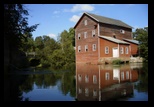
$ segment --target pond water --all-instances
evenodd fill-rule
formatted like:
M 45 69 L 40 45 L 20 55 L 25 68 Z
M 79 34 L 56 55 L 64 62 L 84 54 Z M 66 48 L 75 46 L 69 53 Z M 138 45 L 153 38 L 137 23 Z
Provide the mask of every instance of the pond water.
M 35 69 L 31 71 L 25 71 L 22 73 L 14 75 L 9 75 L 9 77 L 5 77 L 4 80 L 4 101 L 148 101 L 148 65 L 146 64 L 138 63 L 130 64 L 126 64 L 118 66 L 108 65 L 90 65 L 82 63 L 77 63 L 74 69 L 62 70 L 56 70 L 54 71 L 50 69 Z

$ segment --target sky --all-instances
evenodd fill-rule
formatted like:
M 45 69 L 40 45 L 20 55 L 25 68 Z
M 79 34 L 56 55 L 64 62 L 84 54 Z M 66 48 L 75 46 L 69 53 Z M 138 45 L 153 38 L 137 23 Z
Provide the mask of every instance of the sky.
M 74 27 L 77 22 L 80 18 L 84 12 L 87 12 L 115 19 L 120 20 L 129 25 L 133 27 L 132 31 L 133 30 L 134 32 L 136 28 L 143 28 L 148 26 L 148 4 L 25 4 L 25 9 L 27 9 L 29 13 L 28 20 L 29 26 L 36 24 L 40 24 L 34 32 L 32 32 L 34 40 L 37 36 L 41 36 L 46 35 L 57 40 L 57 36 L 61 34 L 64 30 L 68 30 L 67 31 L 72 27 Z

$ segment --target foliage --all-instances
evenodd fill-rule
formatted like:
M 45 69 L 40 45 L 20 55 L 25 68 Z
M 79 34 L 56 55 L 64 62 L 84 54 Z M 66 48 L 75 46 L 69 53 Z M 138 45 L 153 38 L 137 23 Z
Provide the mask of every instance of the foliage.
M 20 44 L 22 43 L 22 39 L 26 40 L 27 38 L 32 36 L 31 33 L 31 32 L 35 31 L 36 27 L 37 29 L 38 24 L 36 24 L 32 26 L 28 26 L 28 17 L 25 17 L 29 15 L 28 11 L 26 10 L 22 4 L 4 4 L 4 36 L 9 42 L 12 46 L 16 46 L 18 47 L 22 46 Z
M 139 41 L 140 45 L 139 43 L 139 52 L 140 56 L 144 58 L 144 61 L 148 62 L 148 27 L 144 27 L 146 28 L 142 28 L 136 29 L 136 31 L 134 33 L 135 39 Z
M 119 59 L 115 59 L 117 60 L 113 60 L 112 63 L 113 64 L 121 64 L 122 61 Z
M 140 92 L 148 92 L 148 63 L 143 63 L 143 66 L 139 72 L 139 80 L 140 80 L 135 86 L 136 89 Z
M 32 25 L 33 26 L 28 26 L 28 17 L 27 17 L 29 14 L 27 10 L 25 9 L 24 5 L 20 4 L 4 4 L 4 38 L 4 52 L 9 54 L 5 54 L 4 57 L 5 57 L 4 60 L 5 63 L 4 64 L 11 68 L 13 68 L 9 65 L 13 65 L 12 64 L 17 67 L 22 66 L 23 66 L 24 63 L 22 63 L 24 59 L 25 61 L 26 59 L 25 55 L 21 55 L 24 50 L 25 52 L 25 48 L 28 48 L 26 47 L 23 46 L 26 44 L 27 39 L 31 37 L 32 35 L 31 33 L 37 28 L 38 24 Z M 28 42 L 29 45 L 26 46 L 30 47 L 28 46 L 32 43 L 29 44 Z
M 34 49 L 37 54 L 38 54 L 38 58 L 40 59 L 40 63 L 41 63 L 43 67 L 52 66 L 52 67 L 57 69 L 58 68 L 66 68 L 69 64 L 73 63 L 71 64 L 75 63 L 75 52 L 73 44 L 74 45 L 75 45 L 74 30 L 75 29 L 71 28 L 70 27 L 69 32 L 65 30 L 60 34 L 58 38 L 59 38 L 58 41 L 56 41 L 52 38 L 49 38 L 51 37 L 45 35 L 36 37 L 34 43 Z

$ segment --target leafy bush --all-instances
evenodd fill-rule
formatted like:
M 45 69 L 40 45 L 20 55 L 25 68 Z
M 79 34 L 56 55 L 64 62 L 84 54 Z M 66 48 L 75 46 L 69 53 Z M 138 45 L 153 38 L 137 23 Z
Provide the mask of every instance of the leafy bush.
M 113 64 L 117 64 L 115 65 L 120 64 L 121 64 L 122 61 L 119 59 L 115 59 L 117 60 L 113 60 L 112 63 Z

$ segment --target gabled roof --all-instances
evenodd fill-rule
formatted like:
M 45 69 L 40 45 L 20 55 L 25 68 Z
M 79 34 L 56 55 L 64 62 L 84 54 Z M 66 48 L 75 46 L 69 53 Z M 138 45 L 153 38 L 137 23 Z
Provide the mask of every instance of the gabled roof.
M 100 37 L 107 40 L 117 43 L 122 44 L 131 44 L 129 43 L 118 39 L 112 38 L 114 37 L 102 36 L 98 36 Z
M 134 28 L 129 25 L 119 20 L 114 19 L 102 16 L 90 13 L 86 13 L 88 12 L 84 13 L 83 14 L 79 20 L 74 27 L 75 28 L 78 23 L 84 15 L 87 15 L 99 23 L 102 23 L 114 25 L 124 27 L 133 29 L 131 28 Z
M 122 39 L 132 43 L 139 45 L 139 41 L 135 40 L 127 39 Z

